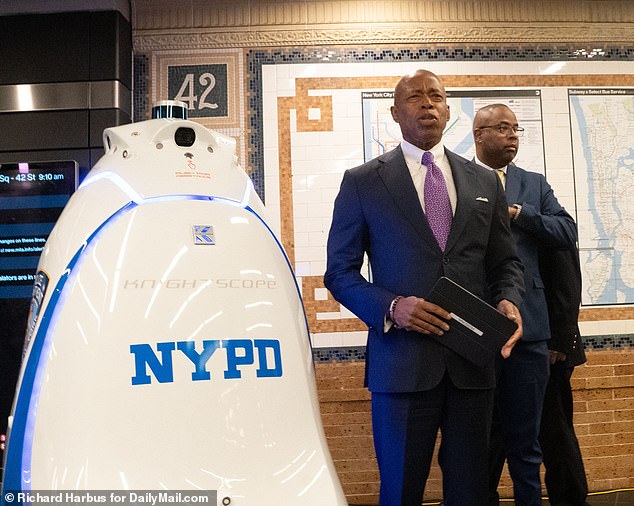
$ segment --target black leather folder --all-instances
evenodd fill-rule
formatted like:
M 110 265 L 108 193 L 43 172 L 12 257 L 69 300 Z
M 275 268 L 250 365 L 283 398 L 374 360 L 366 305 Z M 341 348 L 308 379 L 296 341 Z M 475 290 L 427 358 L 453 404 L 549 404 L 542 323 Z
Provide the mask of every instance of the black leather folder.
M 447 321 L 451 328 L 441 336 L 430 334 L 438 342 L 480 367 L 484 367 L 492 363 L 493 358 L 499 354 L 502 347 L 510 337 L 517 330 L 517 324 L 498 311 L 493 307 L 455 282 L 446 277 L 441 277 L 435 284 L 426 300 L 436 304 L 452 314 L 452 319 Z

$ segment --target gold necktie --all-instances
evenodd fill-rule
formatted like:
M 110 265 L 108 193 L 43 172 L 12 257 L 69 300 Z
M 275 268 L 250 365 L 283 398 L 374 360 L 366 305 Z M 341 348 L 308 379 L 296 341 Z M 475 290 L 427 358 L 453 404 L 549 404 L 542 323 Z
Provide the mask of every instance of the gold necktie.
M 506 175 L 503 169 L 496 169 L 496 171 L 501 181 L 504 188 L 505 188 L 505 183 Z

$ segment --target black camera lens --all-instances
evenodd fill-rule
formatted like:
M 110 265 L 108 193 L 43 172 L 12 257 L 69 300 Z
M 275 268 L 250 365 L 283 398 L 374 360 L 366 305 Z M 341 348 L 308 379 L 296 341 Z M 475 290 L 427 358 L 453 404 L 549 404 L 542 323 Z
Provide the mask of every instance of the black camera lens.
M 193 129 L 186 127 L 180 127 L 175 131 L 174 139 L 177 145 L 183 147 L 188 147 L 192 146 L 195 142 L 196 138 L 195 132 Z

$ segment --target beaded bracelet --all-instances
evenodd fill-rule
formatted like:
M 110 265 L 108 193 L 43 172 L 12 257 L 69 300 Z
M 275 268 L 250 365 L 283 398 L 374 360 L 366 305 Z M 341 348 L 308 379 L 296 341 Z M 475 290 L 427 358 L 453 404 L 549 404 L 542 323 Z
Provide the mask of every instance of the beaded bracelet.
M 390 305 L 388 314 L 390 319 L 393 323 L 396 328 L 400 328 L 396 323 L 394 317 L 394 311 L 397 304 L 400 299 L 402 299 L 402 296 L 398 296 L 393 299 L 393 300 Z

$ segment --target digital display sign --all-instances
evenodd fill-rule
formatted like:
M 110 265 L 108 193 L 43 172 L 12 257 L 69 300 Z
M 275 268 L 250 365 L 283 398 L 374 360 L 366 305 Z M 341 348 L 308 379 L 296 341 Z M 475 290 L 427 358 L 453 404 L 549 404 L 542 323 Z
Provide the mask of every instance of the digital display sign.
M 4 433 L 18 375 L 21 356 L 27 330 L 32 333 L 34 321 L 45 293 L 48 280 L 44 273 L 37 273 L 37 267 L 42 250 L 49 235 L 67 202 L 78 185 L 78 164 L 74 161 L 54 161 L 50 162 L 21 162 L 0 164 L 0 372 L 0 433 Z M 32 317 L 28 322 L 30 308 Z
M 52 162 L 32 162 L 4 163 L 0 165 L 0 299 L 31 298 L 39 258 L 47 238 L 71 195 L 75 191 L 77 183 L 78 166 L 75 161 L 56 161 Z

